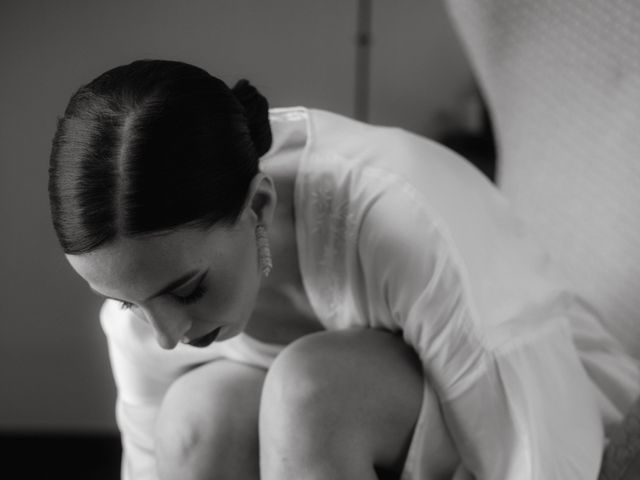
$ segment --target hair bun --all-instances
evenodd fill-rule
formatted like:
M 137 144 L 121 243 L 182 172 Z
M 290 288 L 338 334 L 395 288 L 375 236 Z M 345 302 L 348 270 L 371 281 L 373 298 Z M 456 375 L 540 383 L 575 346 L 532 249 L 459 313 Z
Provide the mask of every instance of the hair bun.
M 232 91 L 244 109 L 251 138 L 255 149 L 259 156 L 263 155 L 271 148 L 272 136 L 269 120 L 269 107 L 268 102 L 264 96 L 252 85 L 245 79 L 240 79 L 232 89 Z

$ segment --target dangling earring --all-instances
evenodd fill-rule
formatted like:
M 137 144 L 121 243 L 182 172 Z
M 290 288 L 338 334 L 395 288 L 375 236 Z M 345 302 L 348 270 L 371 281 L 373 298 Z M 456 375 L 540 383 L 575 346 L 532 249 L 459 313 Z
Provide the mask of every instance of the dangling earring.
M 273 267 L 270 250 L 269 241 L 267 234 L 266 229 L 262 224 L 257 224 L 255 231 L 258 251 L 259 265 L 262 272 L 265 277 L 268 277 Z

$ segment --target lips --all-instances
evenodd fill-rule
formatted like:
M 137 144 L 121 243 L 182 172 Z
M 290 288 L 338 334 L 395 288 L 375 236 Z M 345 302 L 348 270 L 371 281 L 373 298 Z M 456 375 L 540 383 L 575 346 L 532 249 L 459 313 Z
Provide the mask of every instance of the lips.
M 211 332 L 203 336 L 188 342 L 189 345 L 200 348 L 205 347 L 209 345 L 216 339 L 219 334 L 222 327 L 219 327 Z

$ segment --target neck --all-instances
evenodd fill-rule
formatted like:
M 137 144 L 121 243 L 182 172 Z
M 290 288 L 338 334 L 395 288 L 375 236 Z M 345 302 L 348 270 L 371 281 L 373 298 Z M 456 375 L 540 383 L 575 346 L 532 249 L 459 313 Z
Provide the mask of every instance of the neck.
M 298 258 L 294 199 L 295 191 L 295 181 L 297 170 L 297 164 L 281 160 L 277 162 L 270 162 L 263 167 L 263 172 L 273 178 L 277 194 L 277 202 L 272 223 L 269 228 L 268 233 L 273 264 L 273 270 L 268 278 L 264 278 L 262 284 L 265 289 L 282 287 L 290 288 L 301 283 Z
M 263 278 L 253 316 L 253 320 L 247 330 L 248 335 L 267 342 L 285 344 L 303 335 L 322 328 L 313 314 L 303 283 L 298 258 L 294 201 L 296 168 L 290 164 L 271 164 L 263 168 L 264 172 L 273 178 L 276 188 L 278 199 L 273 221 L 269 228 L 268 233 L 273 264 L 273 269 L 269 277 Z

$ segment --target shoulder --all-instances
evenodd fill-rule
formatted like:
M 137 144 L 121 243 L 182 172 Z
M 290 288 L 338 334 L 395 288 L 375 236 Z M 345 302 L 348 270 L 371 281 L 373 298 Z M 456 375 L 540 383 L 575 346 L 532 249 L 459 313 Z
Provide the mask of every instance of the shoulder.
M 396 148 L 408 139 L 412 134 L 399 128 L 366 123 L 338 113 L 317 109 L 309 109 L 309 131 L 314 149 L 329 150 L 347 157 L 356 157 L 360 158 L 364 155 L 373 155 L 378 151 L 388 148 Z
M 491 189 L 486 180 L 468 161 L 456 153 L 433 140 L 405 130 L 401 128 L 364 123 L 336 113 L 313 109 L 308 109 L 308 137 L 306 166 L 315 172 L 343 174 L 350 170 L 356 178 L 363 169 L 374 168 L 402 178 L 426 196 L 457 194 L 464 190 L 474 190 L 486 193 Z

